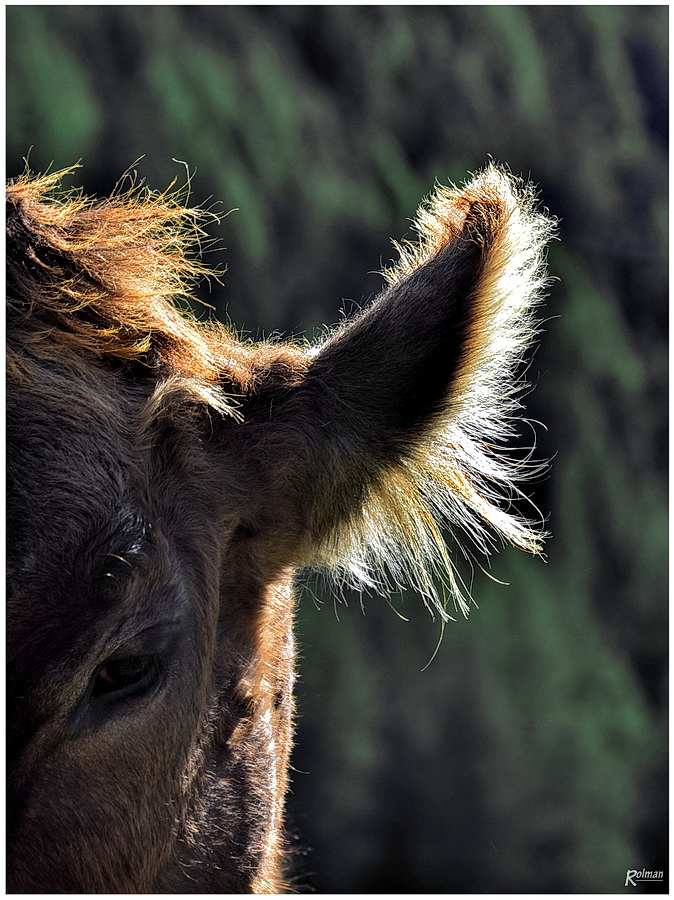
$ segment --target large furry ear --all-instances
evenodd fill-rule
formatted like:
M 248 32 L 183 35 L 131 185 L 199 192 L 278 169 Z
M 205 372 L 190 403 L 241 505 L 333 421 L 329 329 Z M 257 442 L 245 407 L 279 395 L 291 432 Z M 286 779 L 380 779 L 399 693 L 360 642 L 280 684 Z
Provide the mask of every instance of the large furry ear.
M 512 434 L 520 407 L 517 397 L 523 384 L 515 373 L 536 330 L 533 313 L 546 284 L 544 248 L 555 227 L 551 219 L 536 210 L 534 190 L 492 164 L 461 189 L 439 187 L 417 215 L 418 243 L 399 246 L 400 262 L 384 274 L 390 286 L 356 319 L 345 324 L 313 350 L 313 360 L 294 396 L 294 408 L 311 451 L 309 468 L 302 467 L 301 492 L 310 534 L 304 561 L 322 566 L 356 586 L 384 590 L 410 584 L 446 616 L 437 585 L 448 581 L 456 604 L 466 614 L 469 604 L 443 539 L 443 530 L 467 532 L 473 544 L 488 554 L 495 535 L 527 551 L 538 553 L 544 536 L 540 524 L 523 519 L 512 508 L 518 482 L 537 470 L 530 460 L 515 462 L 499 449 Z

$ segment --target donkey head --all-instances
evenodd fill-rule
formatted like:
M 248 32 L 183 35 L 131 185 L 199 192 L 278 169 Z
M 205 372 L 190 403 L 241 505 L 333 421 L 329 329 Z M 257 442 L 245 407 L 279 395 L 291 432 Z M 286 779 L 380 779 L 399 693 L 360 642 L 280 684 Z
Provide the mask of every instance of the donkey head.
M 22 177 L 8 187 L 8 535 L 9 889 L 20 892 L 271 892 L 283 887 L 283 809 L 293 716 L 293 571 L 312 564 L 354 584 L 383 591 L 408 582 L 446 618 L 435 587 L 444 577 L 460 610 L 468 603 L 443 540 L 443 530 L 463 529 L 486 552 L 492 534 L 537 553 L 542 535 L 510 508 L 517 482 L 531 469 L 498 453 L 518 411 L 515 370 L 534 331 L 531 315 L 544 284 L 543 253 L 552 223 L 536 211 L 532 190 L 492 165 L 461 189 L 438 189 L 418 216 L 419 242 L 399 247 L 400 262 L 384 274 L 389 285 L 370 307 L 316 345 L 245 343 L 217 323 L 197 324 L 174 305 L 203 268 L 187 251 L 201 232 L 195 214 L 170 197 L 119 192 L 103 203 L 56 191 L 60 176 Z

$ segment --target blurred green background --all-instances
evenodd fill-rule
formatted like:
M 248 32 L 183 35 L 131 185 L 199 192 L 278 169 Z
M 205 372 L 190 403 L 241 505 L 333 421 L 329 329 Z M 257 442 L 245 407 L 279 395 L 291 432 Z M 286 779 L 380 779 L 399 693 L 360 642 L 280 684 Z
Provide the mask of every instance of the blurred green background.
M 548 563 L 506 550 L 491 563 L 492 580 L 476 570 L 471 589 L 480 609 L 449 627 L 430 667 L 440 630 L 415 596 L 395 599 L 402 619 L 380 598 L 348 595 L 346 606 L 309 579 L 297 615 L 301 648 L 298 735 L 289 808 L 296 889 L 326 892 L 621 892 L 627 869 L 667 870 L 667 263 L 668 9 L 663 6 L 208 6 L 11 6 L 7 8 L 8 175 L 19 174 L 28 150 L 33 171 L 83 162 L 72 181 L 91 193 L 107 193 L 133 161 L 152 187 L 160 188 L 192 171 L 192 201 L 236 210 L 212 230 L 226 250 L 211 259 L 230 268 L 202 297 L 250 334 L 313 334 L 381 289 L 377 269 L 394 256 L 388 238 L 410 235 L 409 219 L 436 179 L 460 181 L 492 157 L 538 183 L 543 203 L 561 220 L 560 238 L 548 255 L 555 282 L 545 309 L 547 323 L 528 375 L 537 388 L 527 399 L 528 416 L 547 425 L 536 429 L 539 458 L 554 458 L 550 472 L 534 487 L 534 500 L 549 517 Z

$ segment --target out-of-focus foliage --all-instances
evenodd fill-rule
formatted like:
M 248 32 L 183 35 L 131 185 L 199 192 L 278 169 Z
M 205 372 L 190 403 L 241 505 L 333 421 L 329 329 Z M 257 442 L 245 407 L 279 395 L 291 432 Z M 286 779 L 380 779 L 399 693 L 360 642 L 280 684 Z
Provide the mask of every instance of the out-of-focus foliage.
M 477 570 L 472 587 L 480 611 L 448 628 L 429 668 L 439 631 L 414 597 L 392 598 L 408 623 L 375 598 L 354 598 L 334 616 L 327 593 L 321 610 L 306 590 L 297 616 L 302 650 L 298 732 L 291 814 L 297 837 L 297 884 L 324 891 L 613 892 L 623 890 L 626 868 L 666 869 L 666 490 L 667 8 L 650 6 L 221 7 L 213 6 L 16 6 L 7 8 L 8 174 L 18 174 L 28 149 L 33 170 L 84 162 L 73 181 L 105 194 L 138 157 L 140 173 L 157 189 L 192 170 L 193 202 L 220 201 L 225 217 L 216 233 L 227 247 L 228 273 L 202 297 L 246 329 L 310 331 L 337 318 L 345 296 L 361 304 L 382 285 L 374 271 L 392 255 L 387 237 L 409 234 L 408 220 L 435 180 L 460 180 L 492 156 L 539 183 L 543 201 L 561 220 L 561 241 L 550 249 L 550 269 L 560 280 L 551 290 L 543 341 L 528 374 L 538 388 L 527 401 L 530 416 L 547 424 L 536 428 L 540 456 L 555 457 L 549 477 L 536 486 L 535 501 L 549 517 L 548 565 L 507 551 L 492 563 L 496 584 Z

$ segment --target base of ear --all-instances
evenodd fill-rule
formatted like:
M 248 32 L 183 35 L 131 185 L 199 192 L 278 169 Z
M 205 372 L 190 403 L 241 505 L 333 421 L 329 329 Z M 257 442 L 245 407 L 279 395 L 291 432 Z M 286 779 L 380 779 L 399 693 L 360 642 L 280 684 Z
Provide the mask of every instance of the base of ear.
M 396 468 L 387 470 L 369 490 L 361 511 L 320 547 L 317 562 L 355 588 L 384 592 L 412 586 L 443 618 L 448 618 L 446 587 L 457 611 L 468 613 L 471 597 L 448 553 L 444 533 L 467 535 L 473 545 L 488 556 L 498 539 L 532 553 L 540 553 L 545 535 L 538 510 L 534 522 L 523 519 L 512 506 L 524 496 L 515 484 L 531 478 L 546 466 L 533 463 L 530 455 L 519 461 L 498 450 L 514 435 L 521 410 L 518 399 L 525 382 L 515 374 L 536 333 L 535 312 L 546 287 L 545 245 L 555 231 L 555 220 L 536 210 L 534 189 L 492 164 L 462 188 L 439 187 L 419 211 L 415 224 L 420 241 L 397 246 L 401 261 L 384 273 L 390 285 L 407 278 L 457 238 L 483 244 L 484 263 L 472 306 L 461 359 L 447 393 L 445 407 L 419 445 Z

